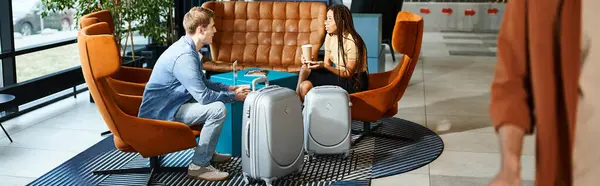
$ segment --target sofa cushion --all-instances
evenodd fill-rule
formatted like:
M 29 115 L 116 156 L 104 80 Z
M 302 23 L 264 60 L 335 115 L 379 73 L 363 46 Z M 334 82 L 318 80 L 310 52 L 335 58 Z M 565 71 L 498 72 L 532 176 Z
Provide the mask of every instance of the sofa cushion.
M 326 4 L 318 2 L 252 2 L 231 1 L 227 2 L 206 2 L 202 6 L 215 11 L 215 26 L 217 31 L 210 46 L 212 59 L 219 62 L 205 62 L 204 69 L 210 71 L 216 71 L 221 72 L 231 70 L 230 63 L 237 60 L 241 68 L 256 67 L 263 67 L 271 69 L 294 70 L 301 65 L 301 46 L 305 44 L 311 44 L 313 56 L 318 56 L 318 51 L 321 46 L 325 36 L 324 23 L 326 15 Z

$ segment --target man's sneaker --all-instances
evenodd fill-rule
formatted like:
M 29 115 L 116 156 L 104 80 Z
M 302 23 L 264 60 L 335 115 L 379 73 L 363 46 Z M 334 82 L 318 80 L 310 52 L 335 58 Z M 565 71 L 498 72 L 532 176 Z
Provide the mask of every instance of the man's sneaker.
M 222 172 L 211 165 L 209 165 L 206 167 L 202 167 L 191 163 L 189 167 L 188 168 L 188 178 L 203 180 L 216 181 L 220 181 L 228 179 L 229 173 L 225 172 Z
M 231 160 L 232 156 L 228 154 L 220 154 L 215 152 L 211 160 L 211 162 L 216 163 L 223 163 L 227 162 Z

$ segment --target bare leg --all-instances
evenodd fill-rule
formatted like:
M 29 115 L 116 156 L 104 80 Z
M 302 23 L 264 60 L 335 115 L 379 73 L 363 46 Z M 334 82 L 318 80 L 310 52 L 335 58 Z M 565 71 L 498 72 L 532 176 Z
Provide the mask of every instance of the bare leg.
M 303 64 L 300 69 L 300 70 L 298 78 L 297 86 L 296 91 L 299 96 L 300 94 L 301 83 L 303 83 L 306 79 L 307 81 L 308 76 L 309 76 L 311 71 L 306 64 Z
M 304 98 L 307 93 L 313 88 L 313 84 L 309 81 L 303 81 L 300 85 L 299 91 L 298 92 L 300 93 L 298 93 L 302 102 L 304 101 Z

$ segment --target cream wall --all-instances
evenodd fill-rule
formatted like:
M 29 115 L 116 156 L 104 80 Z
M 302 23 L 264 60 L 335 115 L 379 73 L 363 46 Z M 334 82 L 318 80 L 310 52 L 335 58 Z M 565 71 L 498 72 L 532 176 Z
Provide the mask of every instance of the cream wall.
M 583 64 L 580 79 L 580 88 L 583 95 L 579 101 L 577 124 L 575 132 L 575 139 L 573 159 L 574 185 L 579 186 L 598 185 L 600 182 L 600 148 L 598 148 L 598 134 L 600 134 L 600 38 L 600 25 L 597 19 L 597 8 L 600 7 L 600 1 L 596 0 L 582 0 L 582 60 Z

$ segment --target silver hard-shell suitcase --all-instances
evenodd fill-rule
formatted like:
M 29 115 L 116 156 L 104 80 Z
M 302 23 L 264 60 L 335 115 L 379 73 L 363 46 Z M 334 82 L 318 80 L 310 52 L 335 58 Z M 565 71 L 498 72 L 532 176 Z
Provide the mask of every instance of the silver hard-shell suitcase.
M 346 90 L 338 86 L 326 85 L 312 88 L 305 97 L 303 113 L 303 120 L 305 128 L 305 149 L 309 156 L 313 156 L 316 154 L 343 154 L 346 158 L 349 154 L 351 146 L 351 104 L 349 96 Z
M 269 86 L 267 77 L 262 77 L 253 80 L 252 85 L 253 91 L 249 93 L 244 103 L 244 115 L 242 120 L 243 124 L 242 141 L 242 168 L 244 180 L 247 184 L 253 183 L 257 179 L 261 179 L 265 181 L 267 185 L 271 185 L 274 180 L 299 171 L 302 167 L 304 163 L 304 158 L 303 141 L 304 143 L 301 103 L 298 95 L 293 90 L 275 85 Z M 266 87 L 257 91 L 255 89 L 257 82 L 265 82 Z

